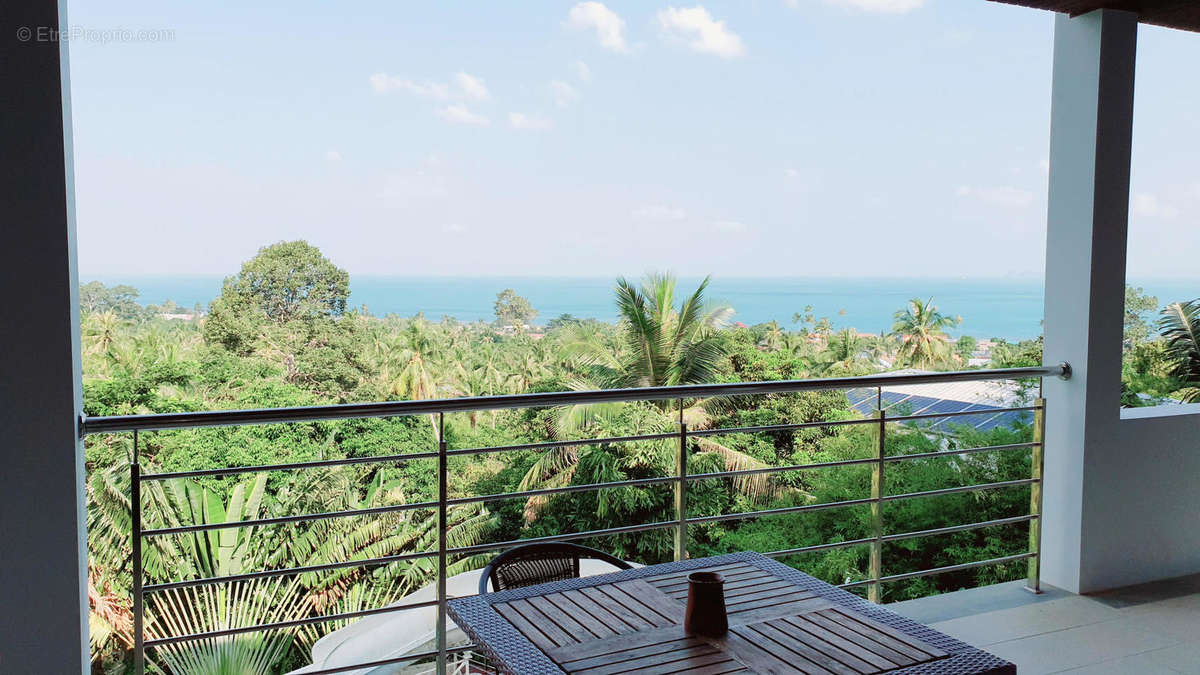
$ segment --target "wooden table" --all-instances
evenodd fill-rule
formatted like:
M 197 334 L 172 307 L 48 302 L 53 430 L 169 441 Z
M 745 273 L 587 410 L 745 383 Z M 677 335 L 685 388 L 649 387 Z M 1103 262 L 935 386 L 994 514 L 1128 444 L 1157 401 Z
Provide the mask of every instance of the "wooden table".
M 450 615 L 502 672 L 529 675 L 576 673 L 591 675 L 639 674 L 802 673 L 861 675 L 888 672 L 920 674 L 947 673 L 1016 674 L 1015 666 L 756 553 L 737 554 L 678 562 L 452 600 L 449 604 Z M 687 635 L 682 628 L 689 573 L 701 569 L 716 571 L 724 576 L 730 631 L 717 639 Z

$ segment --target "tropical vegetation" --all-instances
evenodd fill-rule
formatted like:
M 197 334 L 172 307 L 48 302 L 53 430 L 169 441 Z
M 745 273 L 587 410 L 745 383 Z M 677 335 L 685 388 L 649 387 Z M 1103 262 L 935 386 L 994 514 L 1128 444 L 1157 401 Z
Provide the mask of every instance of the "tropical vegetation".
M 133 287 L 90 283 L 80 288 L 85 407 L 88 416 L 314 405 L 318 404 L 858 375 L 900 368 L 947 369 L 967 368 L 979 344 L 949 336 L 956 323 L 928 299 L 915 299 L 897 313 L 893 332 L 874 336 L 842 328 L 804 308 L 787 328 L 775 322 L 747 327 L 734 322 L 734 308 L 708 303 L 706 282 L 683 289 L 669 273 L 615 282 L 616 323 L 563 315 L 536 326 L 537 311 L 513 289 L 499 289 L 493 323 L 375 315 L 349 305 L 350 276 L 304 241 L 265 247 L 232 276 L 208 307 L 142 306 Z M 306 664 L 314 641 L 349 622 L 319 617 L 382 607 L 432 582 L 436 570 L 429 559 L 408 556 L 436 548 L 436 510 L 415 505 L 437 498 L 437 462 L 428 458 L 238 474 L 167 477 L 144 482 L 141 509 L 146 529 L 185 528 L 181 533 L 147 536 L 143 559 L 145 583 L 159 584 L 272 570 L 316 567 L 313 571 L 165 589 L 147 594 L 145 631 L 147 639 L 267 623 L 286 623 L 280 630 L 171 644 L 148 651 L 149 668 L 162 673 L 277 673 Z M 129 433 L 89 437 L 86 446 L 93 663 L 96 673 L 128 673 L 133 646 L 130 461 L 149 474 L 428 452 L 443 439 L 450 448 L 489 448 L 674 432 L 817 422 L 861 418 L 842 391 L 462 413 L 449 415 L 176 430 L 139 434 L 136 449 Z M 679 444 L 674 437 L 451 456 L 447 489 L 455 497 L 672 476 Z M 668 520 L 672 517 L 672 487 L 658 484 L 457 505 L 448 512 L 452 547 Z M 877 442 L 869 425 L 689 436 L 689 472 L 700 473 L 859 459 L 872 456 Z M 859 499 L 870 493 L 869 467 L 855 466 L 696 481 L 689 490 L 689 515 L 704 516 Z M 855 507 L 692 525 L 688 555 L 699 556 L 742 550 L 775 551 L 868 537 L 869 511 Z M 1127 367 L 1127 379 L 1190 400 L 1200 383 L 1200 308 L 1192 302 L 1170 307 L 1160 323 L 1161 339 L 1135 330 L 1126 347 L 1145 363 Z M 1024 527 L 1000 527 L 895 541 L 885 547 L 885 572 L 892 574 L 1020 553 L 1027 545 Z M 890 532 L 917 531 L 1026 514 L 1029 492 L 1021 488 L 891 502 L 883 513 Z M 1028 477 L 1027 451 L 910 460 L 888 467 L 888 491 L 902 493 Z M 1027 418 L 990 431 L 890 424 L 886 451 L 895 455 L 1015 443 L 1031 437 Z M 1023 565 L 1012 563 L 887 584 L 883 599 L 897 600 L 1021 577 Z M 785 562 L 836 584 L 866 578 L 868 549 L 853 546 L 782 557 Z M 637 563 L 661 563 L 674 555 L 669 529 L 587 540 Z M 992 342 L 993 366 L 1040 364 L 1041 341 Z M 277 516 L 359 511 L 361 516 L 240 525 Z M 452 574 L 482 566 L 487 554 L 452 557 Z M 355 567 L 332 564 L 381 558 L 387 562 Z

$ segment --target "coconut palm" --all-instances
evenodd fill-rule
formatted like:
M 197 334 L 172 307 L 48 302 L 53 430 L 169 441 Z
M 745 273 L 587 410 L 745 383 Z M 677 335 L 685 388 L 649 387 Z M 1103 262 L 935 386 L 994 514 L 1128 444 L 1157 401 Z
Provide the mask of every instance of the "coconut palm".
M 1158 324 L 1159 330 L 1167 344 L 1167 352 L 1173 364 L 1170 374 L 1188 384 L 1175 395 L 1187 402 L 1200 402 L 1200 299 L 1187 302 L 1178 302 L 1167 306 L 1162 312 Z
M 817 370 L 823 376 L 837 377 L 867 374 L 873 370 L 868 359 L 863 357 L 869 353 L 869 342 L 851 329 L 845 329 L 831 335 L 826 348 L 817 358 Z
M 767 326 L 758 345 L 768 351 L 778 351 L 783 348 L 785 335 L 777 321 L 773 320 L 767 324 Z
M 397 357 L 399 372 L 390 384 L 390 393 L 408 400 L 425 400 L 439 397 L 435 366 L 430 362 L 436 350 L 436 343 L 423 318 L 418 317 L 409 322 L 403 334 L 404 347 Z M 429 415 L 435 439 L 440 441 L 440 431 L 437 415 Z
M 572 389 L 628 388 L 700 384 L 713 381 L 726 351 L 718 332 L 734 311 L 728 306 L 706 307 L 703 295 L 710 279 L 705 278 L 696 290 L 674 307 L 676 279 L 668 274 L 650 274 L 639 288 L 622 278 L 617 281 L 616 299 L 621 318 L 619 336 L 615 343 L 606 340 L 602 333 L 579 326 L 571 328 L 566 344 L 582 374 L 570 382 Z M 648 414 L 624 415 L 623 425 L 618 429 L 615 422 L 628 404 L 597 404 L 568 406 L 559 410 L 553 430 L 561 438 L 656 433 L 675 427 L 679 413 L 689 428 L 702 429 L 711 425 L 706 407 L 712 401 L 684 401 L 685 407 L 681 414 L 673 401 L 660 401 L 646 406 Z M 522 490 L 571 484 L 583 451 L 592 446 L 555 447 L 541 456 L 527 472 L 521 483 Z M 719 455 L 727 470 L 736 471 L 766 467 L 761 461 L 707 438 L 693 438 L 694 449 Z M 670 443 L 623 443 L 616 447 L 598 446 L 602 451 L 658 457 L 652 464 L 669 466 L 674 450 Z M 734 481 L 735 488 L 756 499 L 772 493 L 775 485 L 759 476 L 744 476 Z M 527 502 L 526 517 L 532 520 L 546 500 L 533 498 Z
M 893 334 L 900 340 L 897 352 L 898 360 L 920 368 L 934 367 L 949 363 L 953 357 L 950 339 L 944 331 L 961 323 L 959 318 L 946 316 L 940 313 L 931 298 L 924 301 L 913 297 L 905 308 L 896 312 L 894 317 Z

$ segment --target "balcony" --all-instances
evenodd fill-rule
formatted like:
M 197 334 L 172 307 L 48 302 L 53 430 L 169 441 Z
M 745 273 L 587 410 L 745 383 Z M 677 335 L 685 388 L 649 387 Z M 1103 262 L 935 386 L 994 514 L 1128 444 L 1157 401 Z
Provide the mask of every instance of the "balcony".
M 139 674 L 151 664 L 177 673 L 239 655 L 238 640 L 258 636 L 255 658 L 276 658 L 295 639 L 319 640 L 311 650 L 316 663 L 295 672 L 311 675 L 384 669 L 480 668 L 444 613 L 447 599 L 472 593 L 481 561 L 503 549 L 529 542 L 579 540 L 602 547 L 615 536 L 670 532 L 673 559 L 712 553 L 715 544 L 702 528 L 776 518 L 818 518 L 827 513 L 847 513 L 841 540 L 798 541 L 782 549 L 757 551 L 881 602 L 892 584 L 992 567 L 1000 578 L 1026 577 L 1025 585 L 1036 592 L 1040 588 L 1041 491 L 1046 404 L 1026 387 L 1025 401 L 1002 407 L 946 402 L 913 395 L 922 387 L 1070 377 L 1070 367 L 1060 366 L 935 373 L 888 374 L 843 378 L 586 391 L 272 409 L 85 418 L 80 424 L 85 435 L 128 435 L 132 452 L 129 479 L 132 635 L 135 669 Z M 322 420 L 370 419 L 432 415 L 438 429 L 436 448 L 396 448 L 396 454 L 170 472 L 144 465 L 142 447 L 148 434 L 233 425 L 296 424 Z M 632 479 L 564 485 L 492 494 L 463 494 L 450 490 L 451 461 L 589 447 L 608 448 L 631 444 L 656 444 L 674 454 L 675 472 Z M 487 447 L 456 448 L 446 440 L 447 416 L 511 409 L 559 409 L 580 404 L 617 404 L 656 401 L 679 417 L 673 430 L 628 436 L 556 440 Z M 242 508 L 260 498 L 268 476 L 347 466 L 381 467 L 436 461 L 437 486 L 430 499 L 316 512 L 259 513 Z M 631 487 L 670 490 L 670 510 L 649 520 L 615 523 L 612 527 L 474 543 L 452 542 L 481 507 L 617 491 Z M 285 548 L 318 535 L 305 524 L 349 520 L 391 528 L 397 516 L 421 518 L 432 528 L 403 547 L 383 550 L 362 547 L 310 564 L 271 565 L 245 570 L 219 561 L 244 558 L 251 549 Z M 718 397 L 758 401 L 802 392 L 848 392 L 846 418 L 748 426 L 688 428 L 688 403 Z M 719 457 L 721 446 L 709 440 L 733 434 L 771 436 L 833 431 L 859 440 L 862 453 L 805 463 L 717 469 L 698 460 Z M 830 500 L 802 494 L 758 508 L 716 512 L 704 504 L 704 485 L 756 482 L 760 489 L 783 476 L 841 471 L 848 486 L 844 497 Z M 915 540 L 1021 527 L 1021 549 L 927 568 L 904 548 Z M 902 520 L 906 504 L 944 497 L 1016 492 L 1005 508 L 980 520 L 912 524 Z M 353 606 L 303 607 L 315 587 L 364 579 L 367 597 Z M 256 478 L 253 487 L 235 489 L 228 508 L 214 502 L 190 480 Z M 371 602 L 399 583 L 393 573 L 399 564 L 429 585 L 394 602 Z M 811 554 L 864 549 L 868 552 L 833 571 L 811 569 Z M 995 430 L 1005 423 L 1013 428 L 1011 442 L 984 444 L 964 442 L 957 431 Z M 914 483 L 908 468 L 946 463 L 951 484 Z M 190 573 L 162 566 L 178 550 L 194 551 L 199 562 Z M 165 484 L 194 507 L 163 517 Z M 592 509 L 566 502 L 563 518 Z M 293 592 L 296 583 L 310 589 L 305 601 Z M 959 576 L 954 587 L 972 583 L 969 576 Z M 199 610 L 207 605 L 221 606 L 220 613 Z
M 1123 289 L 1128 233 L 1135 69 L 1139 21 L 1197 30 L 1189 4 L 1144 0 L 1118 3 L 1020 0 L 1022 4 L 1069 12 L 1055 17 L 1048 189 L 1044 326 L 1046 363 L 1071 362 L 1072 379 L 1046 378 L 1045 471 L 990 484 L 925 489 L 989 489 L 965 494 L 1004 494 L 1040 486 L 1044 507 L 1005 516 L 1004 522 L 968 521 L 949 526 L 975 531 L 1032 526 L 1035 546 L 978 561 L 976 569 L 1006 569 L 1011 574 L 1033 561 L 1034 584 L 1042 577 L 1062 590 L 1031 597 L 1015 585 L 949 594 L 897 607 L 902 611 L 1018 662 L 1026 673 L 1082 668 L 1087 672 L 1197 672 L 1195 573 L 1200 572 L 1200 513 L 1195 503 L 1200 417 L 1193 405 L 1135 415 L 1120 412 Z M 1 667 L 29 672 L 84 673 L 90 669 L 83 434 L 149 434 L 151 429 L 409 414 L 442 414 L 517 402 L 500 400 L 238 413 L 206 413 L 80 422 L 81 386 L 71 110 L 67 42 L 14 42 L 30 26 L 66 29 L 65 2 L 17 2 L 3 15 L 0 69 L 11 83 L 0 147 L 5 245 L 0 248 L 5 289 L 22 302 L 17 317 L 0 324 L 5 386 L 0 387 L 0 427 L 5 430 L 5 470 L 0 473 L 0 515 L 6 542 L 0 553 Z M 248 636 L 276 618 L 230 627 L 147 624 L 155 609 L 142 600 L 217 586 L 209 574 L 146 583 L 139 573 L 137 643 L 154 657 L 165 647 Z M 962 571 L 897 567 L 884 537 L 913 541 L 937 534 L 870 514 L 867 531 L 816 545 L 869 549 L 868 566 L 843 583 L 885 600 L 898 575 L 952 576 Z M 684 496 L 674 516 L 635 525 L 638 532 L 679 533 L 680 552 L 691 552 L 693 527 L 686 487 L 699 481 L 682 460 L 678 474 L 649 479 Z M 880 455 L 844 467 L 771 467 L 783 471 L 856 469 L 883 476 L 876 489 L 854 499 L 868 512 L 887 498 L 911 504 L 927 495 L 888 492 L 888 468 L 922 460 Z M 452 545 L 438 528 L 433 546 L 399 554 L 444 578 L 451 556 L 488 551 Z M 445 519 L 481 495 L 450 495 L 443 480 L 436 493 L 408 511 L 430 510 Z M 223 528 L 137 533 L 139 571 L 156 562 L 152 540 L 229 531 Z M 162 469 L 135 464 L 130 477 L 136 522 Z M 701 515 L 734 521 L 821 515 L 835 506 L 797 503 L 794 513 Z M 341 560 L 325 569 L 245 571 L 246 580 L 347 569 L 365 561 Z M 445 663 L 453 652 L 442 620 L 426 653 Z M 335 514 L 304 511 L 259 524 L 264 531 Z M 849 426 L 877 427 L 885 436 L 902 430 L 903 420 L 863 417 Z M 363 609 L 342 611 L 339 622 L 404 611 L 365 603 Z M 470 448 L 408 449 L 442 464 Z M 441 609 L 446 592 L 419 601 L 424 611 Z M 279 632 L 321 623 L 330 617 L 307 617 L 304 623 L 275 626 Z M 128 492 L 111 492 L 128 514 Z M 912 260 L 912 270 L 932 269 L 930 260 Z M 1003 456 L 1008 450 L 991 448 L 974 456 Z M 555 538 L 585 538 L 596 533 L 576 532 Z M 340 665 L 314 672 L 346 672 Z M 696 392 L 669 392 L 667 400 Z M 689 431 L 675 430 L 686 446 Z M 303 467 L 264 467 L 286 472 Z M 1027 147 L 1046 147 L 1041 137 Z M 780 559 L 799 553 L 780 549 Z M 146 530 L 192 526 L 173 524 Z
M 889 608 L 1016 664 L 1021 675 L 1067 672 L 1098 675 L 1198 673 L 1200 666 L 1200 575 L 1191 576 L 1123 588 L 1088 596 L 1076 595 L 1045 585 L 1043 595 L 1028 594 L 1020 581 L 891 604 Z

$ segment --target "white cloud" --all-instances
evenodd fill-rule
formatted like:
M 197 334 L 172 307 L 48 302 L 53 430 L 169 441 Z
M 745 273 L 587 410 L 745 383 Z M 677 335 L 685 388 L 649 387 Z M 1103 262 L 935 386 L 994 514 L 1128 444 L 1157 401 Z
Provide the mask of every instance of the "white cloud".
M 341 161 L 342 157 L 339 151 L 333 150 L 328 150 L 325 155 L 326 160 L 332 162 L 336 162 Z
M 1150 193 L 1136 193 L 1131 200 L 1131 214 L 1140 217 L 1159 218 L 1165 220 L 1173 220 L 1181 214 L 1179 209 L 1163 202 L 1155 195 Z
M 545 130 L 551 128 L 552 124 L 550 120 L 546 118 L 533 116 L 517 112 L 509 112 L 508 117 L 511 126 L 516 129 L 527 130 Z
M 425 83 L 418 83 L 380 72 L 369 76 L 370 87 L 377 93 L 386 93 L 390 91 L 401 90 L 422 97 L 438 99 L 446 99 L 450 97 L 450 88 L 447 84 L 433 82 Z
M 982 187 L 975 187 L 963 185 L 958 188 L 957 193 L 960 197 L 971 198 L 989 205 L 1007 208 L 1027 208 L 1033 205 L 1035 197 L 1034 192 L 1010 186 Z
M 591 69 L 587 64 L 581 61 L 575 61 L 571 64 L 571 68 L 578 80 L 582 82 L 589 82 L 592 80 L 593 76 Z
M 551 92 L 555 103 L 560 107 L 567 107 L 578 98 L 578 92 L 573 86 L 566 82 L 561 80 L 553 80 L 550 84 Z
M 800 172 L 796 169 L 790 167 L 785 169 L 785 174 L 787 178 L 794 179 L 798 178 L 800 176 Z
M 749 227 L 745 223 L 733 220 L 722 220 L 711 223 L 711 229 L 717 232 L 730 233 L 738 233 L 746 231 Z
M 489 98 L 489 92 L 482 79 L 468 74 L 464 72 L 459 72 L 455 77 L 460 89 L 466 98 L 474 100 L 485 100 Z
M 570 10 L 566 24 L 570 27 L 577 30 L 589 30 L 594 32 L 600 44 L 611 51 L 623 53 L 629 51 L 624 34 L 625 22 L 621 17 L 601 3 L 593 1 L 579 2 Z
M 638 220 L 661 221 L 683 221 L 686 217 L 686 212 L 683 208 L 668 206 L 659 204 L 657 205 L 645 205 L 633 210 L 631 214 L 633 218 Z
M 925 4 L 925 0 L 826 0 L 828 3 L 872 13 L 886 13 L 895 14 L 904 13 L 921 8 Z
M 465 232 L 466 228 L 460 224 L 456 223 L 449 223 L 442 226 L 441 229 L 443 232 L 451 234 L 460 234 Z
M 485 127 L 490 126 L 490 120 L 483 116 L 472 112 L 464 105 L 450 105 L 438 111 L 439 116 L 448 121 L 453 123 L 471 126 Z
M 746 50 L 740 37 L 727 28 L 724 21 L 715 20 L 705 7 L 698 6 L 690 8 L 678 8 L 670 7 L 657 13 L 657 21 L 666 36 L 684 41 L 693 51 L 712 54 L 725 58 L 736 58 L 744 55 Z
M 462 72 L 457 73 L 454 78 L 458 89 L 453 89 L 449 84 L 441 82 L 417 82 L 381 72 L 372 75 L 368 78 L 370 86 L 377 93 L 387 93 L 393 91 L 403 91 L 419 97 L 440 100 L 454 99 L 485 100 L 490 97 L 489 91 L 481 78 Z

